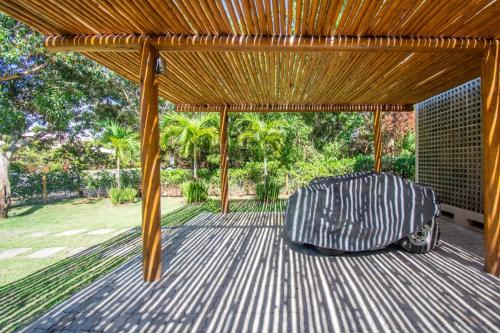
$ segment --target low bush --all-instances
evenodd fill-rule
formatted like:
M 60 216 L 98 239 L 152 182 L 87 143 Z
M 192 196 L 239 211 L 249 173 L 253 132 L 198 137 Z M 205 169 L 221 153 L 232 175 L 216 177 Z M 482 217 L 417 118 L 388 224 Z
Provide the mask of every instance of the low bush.
M 112 204 L 116 205 L 121 204 L 121 193 L 122 193 L 121 189 L 117 188 L 110 188 L 108 192 L 109 197 L 112 203 Z
M 122 188 L 111 188 L 108 193 L 111 201 L 114 205 L 118 205 L 121 204 L 134 202 L 137 195 L 137 191 L 135 188 L 129 187 L 126 187 Z
M 89 172 L 84 175 L 84 185 L 88 196 L 91 197 L 105 195 L 108 193 L 109 189 L 113 187 L 115 179 L 113 175 L 108 171 L 102 170 L 95 172 Z
M 123 202 L 125 203 L 134 202 L 137 196 L 138 192 L 135 188 L 129 187 L 124 187 L 126 188 L 122 188 L 121 198 L 122 200 L 122 204 Z
M 202 202 L 206 201 L 208 197 L 208 185 L 202 180 L 192 181 L 186 182 L 182 184 L 182 191 L 183 195 L 187 202 L 187 203 Z
M 283 187 L 276 179 L 269 177 L 256 185 L 256 190 L 257 198 L 262 202 L 269 202 L 276 201 Z
M 180 185 L 188 180 L 191 174 L 191 171 L 186 169 L 168 169 L 166 170 L 161 170 L 161 174 L 160 176 L 161 180 L 161 184 L 164 186 L 180 186 Z
M 40 197 L 42 196 L 42 173 L 10 173 L 10 179 L 12 196 L 15 197 L 24 199 Z M 75 172 L 49 172 L 46 174 L 47 186 L 47 192 L 50 193 L 64 192 L 71 193 L 78 192 L 81 185 L 81 178 L 79 174 Z

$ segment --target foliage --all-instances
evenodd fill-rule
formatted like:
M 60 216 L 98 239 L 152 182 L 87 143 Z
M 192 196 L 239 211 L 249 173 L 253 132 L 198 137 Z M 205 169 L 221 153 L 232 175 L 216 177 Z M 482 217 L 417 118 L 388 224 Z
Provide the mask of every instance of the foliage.
M 165 186 L 178 186 L 185 182 L 189 179 L 190 175 L 190 171 L 183 169 L 169 169 L 165 170 L 161 170 L 160 179 L 161 177 L 161 184 Z
M 281 192 L 282 188 L 277 180 L 271 177 L 267 178 L 256 185 L 256 194 L 259 201 L 264 202 L 268 202 L 277 200 L 280 192 Z
M 200 149 L 204 148 L 207 149 L 217 141 L 218 136 L 218 132 L 216 127 L 217 121 L 212 115 L 206 115 L 201 117 L 189 116 L 185 114 L 174 113 L 165 115 L 162 119 L 161 130 L 161 143 L 164 148 L 168 147 L 170 143 L 178 145 L 180 149 L 182 156 L 186 158 L 192 157 L 193 165 L 193 179 L 198 179 L 197 170 L 198 170 L 197 161 L 200 153 Z
M 241 145 L 249 145 L 263 160 L 263 166 L 264 176 L 267 177 L 268 173 L 267 160 L 272 157 L 283 144 L 284 124 L 281 120 L 268 120 L 264 118 L 257 113 L 245 113 L 239 120 L 237 124 L 244 127 L 244 131 L 239 134 L 238 141 Z
M 42 174 L 38 173 L 27 174 L 11 173 L 11 179 L 12 193 L 14 197 L 25 199 L 41 197 L 43 193 L 42 188 Z M 46 176 L 47 192 L 49 193 L 62 192 L 73 193 L 79 191 L 81 179 L 79 174 L 72 172 L 49 172 Z
M 137 190 L 133 188 L 129 187 L 125 187 L 121 188 L 114 187 L 109 190 L 109 195 L 111 202 L 115 205 L 134 202 L 134 201 L 137 196 Z
M 414 133 L 415 115 L 413 112 L 384 112 L 382 119 L 382 139 L 383 153 L 392 156 L 404 149 L 403 147 L 405 139 L 408 135 Z
M 207 200 L 208 196 L 208 187 L 206 183 L 202 180 L 196 180 L 192 181 L 186 182 L 182 184 L 182 192 L 185 199 L 187 203 L 203 202 Z
M 99 171 L 95 173 L 89 173 L 85 174 L 84 179 L 84 184 L 87 194 L 91 197 L 95 196 L 99 197 L 103 195 L 107 194 L 108 190 L 114 185 L 114 178 L 112 174 L 108 171 Z
M 122 169 L 120 173 L 121 182 L 124 187 L 131 187 L 138 190 L 141 186 L 141 173 L 140 169 Z
M 109 121 L 103 124 L 104 131 L 101 135 L 101 141 L 103 145 L 112 148 L 116 161 L 116 175 L 117 187 L 121 189 L 120 168 L 120 161 L 126 162 L 132 159 L 136 155 L 139 148 L 139 140 L 137 132 L 136 132 L 130 128 L 122 126 L 113 121 Z

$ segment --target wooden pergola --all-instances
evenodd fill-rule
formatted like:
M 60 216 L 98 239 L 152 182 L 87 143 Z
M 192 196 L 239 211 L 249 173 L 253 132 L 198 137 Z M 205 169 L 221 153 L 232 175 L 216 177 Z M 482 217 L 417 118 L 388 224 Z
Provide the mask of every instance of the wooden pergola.
M 227 128 L 229 112 L 374 112 L 375 148 L 375 170 L 381 171 L 380 115 L 382 111 L 401 112 L 413 110 L 413 104 L 478 76 L 482 77 L 483 117 L 483 172 L 485 255 L 485 271 L 500 276 L 500 4 L 495 1 L 438 0 L 434 1 L 414 0 L 405 1 L 313 0 L 164 0 L 85 0 L 75 1 L 45 0 L 2 0 L 0 10 L 31 26 L 46 36 L 45 45 L 50 51 L 78 51 L 141 86 L 141 149 L 143 204 L 144 280 L 149 281 L 159 280 L 161 273 L 159 116 L 158 111 L 158 95 L 176 104 L 177 111 L 219 112 L 221 119 L 220 135 L 222 210 L 228 212 L 227 158 Z M 155 69 L 158 57 L 165 61 L 166 73 L 159 75 Z

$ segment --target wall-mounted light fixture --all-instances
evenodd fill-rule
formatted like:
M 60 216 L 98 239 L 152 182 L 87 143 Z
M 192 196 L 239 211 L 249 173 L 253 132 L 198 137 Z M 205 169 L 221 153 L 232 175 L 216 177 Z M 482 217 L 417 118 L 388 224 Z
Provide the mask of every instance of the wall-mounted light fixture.
M 165 63 L 162 57 L 160 56 L 158 56 L 156 60 L 155 71 L 156 74 L 159 75 L 163 74 L 166 70 Z

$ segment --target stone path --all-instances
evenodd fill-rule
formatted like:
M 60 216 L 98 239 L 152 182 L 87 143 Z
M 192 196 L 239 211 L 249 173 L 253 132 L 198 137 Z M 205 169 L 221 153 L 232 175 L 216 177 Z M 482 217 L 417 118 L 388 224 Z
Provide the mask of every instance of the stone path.
M 31 259 L 38 259 L 47 258 L 56 254 L 68 248 L 64 247 L 51 247 L 49 248 L 43 248 L 31 254 L 24 257 L 24 258 Z
M 68 230 L 54 235 L 54 236 L 59 237 L 66 236 L 70 236 L 80 234 L 85 232 L 88 230 L 82 229 L 71 229 L 73 230 Z
M 86 234 L 89 235 L 103 235 L 108 234 L 116 230 L 114 229 L 97 229 L 92 231 L 91 231 Z
M 40 231 L 38 232 L 34 232 L 29 235 L 30 237 L 37 238 L 44 237 L 49 235 L 49 232 L 47 231 Z
M 79 292 L 25 328 L 24 332 L 292 332 L 497 332 L 500 325 L 500 280 L 482 271 L 482 234 L 442 222 L 442 240 L 438 248 L 429 254 L 417 255 L 404 252 L 397 247 L 366 253 L 327 257 L 310 248 L 291 244 L 283 237 L 280 214 L 259 214 L 233 213 L 226 215 L 202 214 L 182 227 L 163 230 L 163 278 L 157 283 L 144 283 L 140 258 L 133 260 Z
M 12 258 L 29 251 L 32 249 L 30 248 L 14 248 L 10 249 L 0 250 L 0 259 L 7 259 Z
M 50 257 L 65 251 L 67 256 L 72 256 L 82 252 L 88 248 L 86 247 L 69 248 L 65 247 L 51 247 L 49 248 L 45 248 L 39 249 L 32 253 L 24 256 L 23 255 L 33 249 L 31 248 L 16 248 L 0 250 L 0 259 L 8 259 L 16 257 L 19 257 L 27 259 L 41 259 Z M 52 237 L 61 237 L 77 235 L 97 236 L 106 235 L 113 237 L 130 230 L 131 229 L 122 229 L 118 230 L 113 228 L 103 228 L 89 231 L 85 229 L 74 229 L 68 230 L 54 234 L 52 234 L 48 231 L 38 231 L 27 234 L 26 236 L 33 238 Z M 2 233 L 2 236 L 14 237 L 25 233 L 22 232 L 10 231 Z M 112 254 L 116 256 L 121 254 Z

